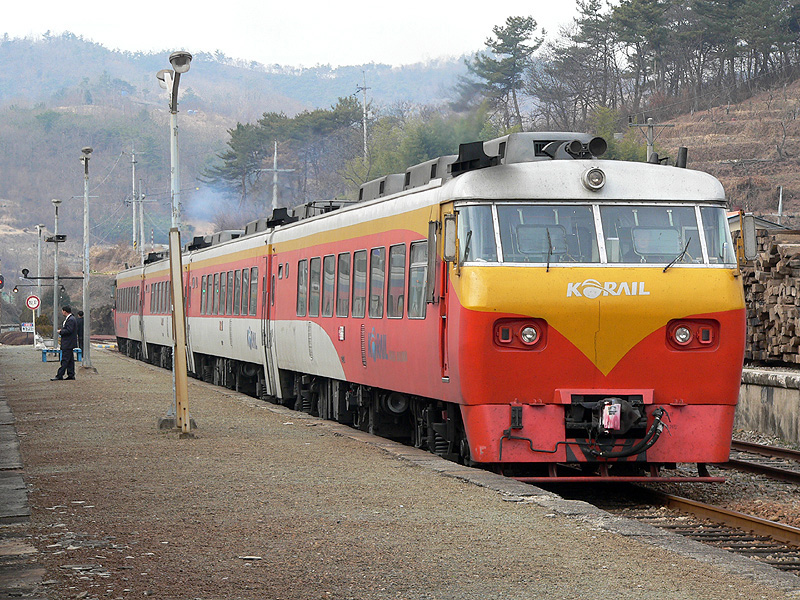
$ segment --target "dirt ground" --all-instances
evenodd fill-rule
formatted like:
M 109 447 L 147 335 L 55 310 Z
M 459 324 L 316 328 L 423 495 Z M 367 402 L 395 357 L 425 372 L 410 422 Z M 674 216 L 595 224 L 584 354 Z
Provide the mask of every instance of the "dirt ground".
M 76 381 L 50 382 L 57 364 L 46 363 L 29 347 L 0 346 L 0 381 L 16 418 L 31 506 L 30 541 L 39 551 L 36 561 L 47 569 L 41 591 L 48 599 L 123 599 L 147 597 L 174 599 L 485 599 L 493 598 L 546 599 L 609 598 L 622 599 L 776 599 L 800 597 L 800 592 L 782 591 L 711 565 L 610 533 L 564 515 L 440 473 L 386 450 L 384 441 L 351 439 L 321 421 L 190 379 L 190 410 L 199 425 L 195 439 L 180 439 L 176 432 L 158 432 L 155 421 L 166 413 L 172 398 L 171 374 L 105 350 L 92 350 L 95 373 L 79 366 Z

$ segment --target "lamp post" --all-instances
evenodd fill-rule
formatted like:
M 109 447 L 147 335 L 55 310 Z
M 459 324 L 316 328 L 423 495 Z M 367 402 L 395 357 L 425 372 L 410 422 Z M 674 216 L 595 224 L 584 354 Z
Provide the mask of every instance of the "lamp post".
M 181 221 L 180 210 L 180 187 L 178 141 L 177 112 L 178 89 L 181 74 L 189 71 L 192 55 L 185 51 L 177 51 L 170 55 L 169 60 L 174 70 L 164 69 L 158 72 L 157 76 L 160 86 L 168 91 L 170 116 L 170 147 L 172 218 L 169 241 L 170 279 L 172 303 L 173 350 L 172 355 L 173 366 L 174 424 L 182 431 L 181 435 L 190 435 L 191 418 L 188 412 L 187 362 L 186 351 L 186 327 L 184 310 L 180 234 Z
M 37 277 L 41 277 L 42 264 L 42 235 L 45 225 L 40 223 L 36 228 L 38 234 L 37 249 Z M 41 280 L 37 280 L 37 294 L 41 299 Z M 40 316 L 41 312 L 41 304 L 36 310 L 36 317 Z
M 180 204 L 180 187 L 178 141 L 177 109 L 180 75 L 187 72 L 190 67 L 192 56 L 188 51 L 178 51 L 170 54 L 169 61 L 174 69 L 163 69 L 157 73 L 160 87 L 167 90 L 169 99 L 170 121 L 170 133 L 171 195 L 172 214 L 171 227 L 180 229 L 181 225 Z
M 91 316 L 90 305 L 89 285 L 90 271 L 90 255 L 89 251 L 90 247 L 89 218 L 89 161 L 93 148 L 86 146 L 81 151 L 83 155 L 80 159 L 84 166 L 84 223 L 83 244 L 84 248 L 83 271 L 83 300 L 82 302 L 84 314 L 83 330 L 82 334 L 84 341 L 82 352 L 82 366 L 85 368 L 92 368 L 90 353 Z
M 53 240 L 54 244 L 54 266 L 53 307 L 53 347 L 55 348 L 57 344 L 58 319 L 59 307 L 59 293 L 58 270 L 58 250 L 59 246 L 58 229 L 58 210 L 62 200 L 56 199 L 51 199 L 55 209 L 54 232 Z

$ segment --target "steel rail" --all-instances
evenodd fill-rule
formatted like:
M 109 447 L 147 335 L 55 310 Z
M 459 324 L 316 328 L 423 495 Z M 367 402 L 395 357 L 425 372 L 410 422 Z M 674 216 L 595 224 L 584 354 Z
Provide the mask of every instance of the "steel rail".
M 738 441 L 733 441 L 731 447 L 733 450 L 758 454 L 764 456 L 792 460 L 800 462 L 800 451 L 748 442 Z
M 740 460 L 738 459 L 730 459 L 727 463 L 718 465 L 723 468 L 734 468 L 738 470 L 766 476 L 791 483 L 800 484 L 800 471 L 795 471 L 760 463 Z
M 703 503 L 686 498 L 658 492 L 653 492 L 654 497 L 661 501 L 665 506 L 694 516 L 758 534 L 768 536 L 775 540 L 800 547 L 800 528 L 793 527 L 742 513 Z

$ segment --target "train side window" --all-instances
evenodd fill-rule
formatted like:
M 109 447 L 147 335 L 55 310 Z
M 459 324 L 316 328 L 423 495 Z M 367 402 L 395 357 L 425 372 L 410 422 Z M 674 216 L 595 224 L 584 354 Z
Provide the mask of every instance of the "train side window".
M 226 315 L 226 308 L 227 286 L 227 280 L 226 273 L 222 272 L 220 275 L 220 282 L 219 305 L 219 315 Z
M 320 278 L 321 260 L 318 256 L 310 260 L 309 283 L 309 302 L 308 315 L 311 317 L 319 317 L 320 301 Z
M 289 277 L 289 264 L 287 261 L 284 266 L 284 277 L 288 279 Z
M 237 270 L 235 273 L 234 285 L 233 306 L 233 314 L 238 316 L 240 314 L 241 292 L 241 271 Z
M 307 279 L 307 260 L 303 259 L 298 262 L 297 298 L 297 303 L 296 312 L 297 316 L 305 316 L 307 308 L 307 296 L 308 292 Z
M 427 304 L 425 300 L 425 292 L 427 285 L 427 271 L 428 267 L 427 250 L 427 241 L 412 243 L 410 247 L 409 266 L 408 301 L 408 317 L 411 319 L 424 319 L 426 315 L 426 310 Z
M 207 276 L 203 275 L 201 279 L 200 293 L 201 295 L 200 310 L 200 314 L 204 316 L 206 309 L 206 303 L 207 297 L 206 292 Z
M 282 279 L 283 277 L 283 264 L 279 264 L 278 267 L 278 279 Z
M 387 297 L 387 317 L 392 318 L 402 318 L 404 313 L 405 270 L 405 263 L 406 251 L 404 243 L 399 245 L 391 246 L 389 250 L 389 277 Z
M 244 268 L 241 272 L 242 284 L 241 311 L 241 315 L 247 315 L 249 308 L 249 270 Z
M 212 305 L 212 315 L 219 315 L 219 273 L 215 273 L 213 280 Z
M 383 309 L 385 282 L 385 247 L 371 249 L 370 268 L 369 318 L 383 318 Z
M 356 318 L 364 318 L 366 310 L 366 290 L 367 268 L 367 254 L 366 250 L 361 250 L 354 253 L 353 258 L 353 280 L 352 303 L 352 316 Z
M 249 311 L 249 315 L 256 315 L 257 307 L 258 278 L 258 267 L 252 267 L 250 271 L 250 290 Z
M 350 253 L 343 253 L 338 255 L 338 279 L 337 284 L 336 317 L 347 317 L 349 313 L 350 277 Z
M 212 308 L 213 286 L 213 276 L 208 274 L 206 284 L 206 307 L 205 314 L 208 315 L 212 314 Z
M 227 296 L 226 315 L 233 315 L 233 306 L 234 278 L 233 271 L 228 271 L 227 276 Z
M 334 292 L 335 284 L 335 255 L 324 256 L 323 263 L 322 301 L 322 317 L 333 317 Z

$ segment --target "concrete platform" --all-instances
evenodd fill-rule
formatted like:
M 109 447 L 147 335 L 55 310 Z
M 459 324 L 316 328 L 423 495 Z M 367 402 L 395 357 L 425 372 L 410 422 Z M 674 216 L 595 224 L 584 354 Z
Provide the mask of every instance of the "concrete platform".
M 22 471 L 22 463 L 13 416 L 6 401 L 2 380 L 0 380 L 0 599 L 22 597 L 31 599 L 44 598 L 39 593 L 45 569 L 35 564 L 37 549 L 30 543 L 27 524 L 30 518 L 30 508 L 28 503 L 27 490 Z

